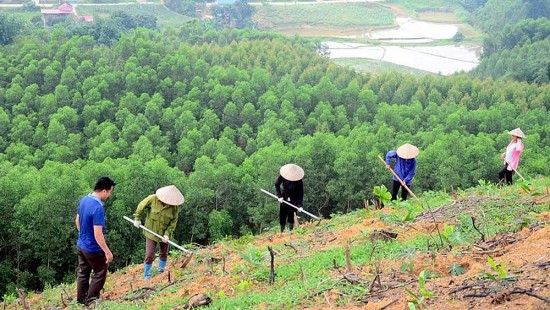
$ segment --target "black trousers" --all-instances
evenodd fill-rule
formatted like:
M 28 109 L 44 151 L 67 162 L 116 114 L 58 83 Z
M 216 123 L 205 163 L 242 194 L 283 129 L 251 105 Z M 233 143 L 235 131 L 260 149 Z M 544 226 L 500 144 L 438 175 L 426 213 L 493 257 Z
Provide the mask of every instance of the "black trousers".
M 101 289 L 102 290 L 107 277 L 108 265 L 106 262 L 106 257 L 104 252 L 98 253 L 88 253 L 78 248 L 78 260 L 79 266 L 77 274 L 77 302 L 86 305 L 92 302 L 96 299 L 99 299 Z M 93 274 L 90 282 L 90 276 L 93 270 Z
M 296 211 L 296 209 L 284 203 L 281 203 L 280 206 L 279 218 L 280 222 L 281 232 L 283 232 L 285 228 L 287 222 L 288 222 L 289 230 L 292 231 L 294 226 L 294 215 Z
M 403 187 L 399 181 L 393 180 L 393 184 L 391 193 L 392 195 L 392 200 L 397 200 L 397 197 L 400 186 L 401 188 L 401 197 L 404 202 L 406 200 L 408 195 L 408 191 Z
M 510 185 L 514 184 L 513 183 L 512 179 L 513 171 L 511 171 L 507 170 L 508 164 L 509 163 L 506 163 L 503 169 L 498 173 L 499 183 L 502 183 L 506 178 L 506 183 Z

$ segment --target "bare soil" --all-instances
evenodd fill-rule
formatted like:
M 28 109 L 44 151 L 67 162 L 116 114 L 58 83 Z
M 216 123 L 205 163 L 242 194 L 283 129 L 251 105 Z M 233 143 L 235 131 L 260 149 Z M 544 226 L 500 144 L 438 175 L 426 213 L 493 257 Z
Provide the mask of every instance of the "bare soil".
M 430 309 L 550 309 L 550 212 L 538 214 L 539 222 L 516 233 L 499 234 L 484 242 L 480 241 L 471 247 L 432 254 L 419 254 L 415 257 L 413 273 L 399 271 L 403 262 L 399 260 L 383 260 L 379 265 L 381 287 L 375 286 L 371 293 L 366 294 L 362 302 L 337 306 L 340 294 L 336 288 L 318 296 L 313 302 L 317 306 L 306 309 L 340 308 L 345 309 L 377 309 L 389 305 L 386 309 L 405 309 L 411 298 L 403 288 L 404 284 L 411 290 L 418 292 L 418 273 L 427 267 L 440 276 L 427 281 L 426 288 L 434 293 L 434 297 L 426 301 Z M 201 251 L 208 252 L 189 266 L 198 277 L 186 283 L 184 288 L 173 294 L 165 294 L 164 299 L 180 299 L 208 291 L 223 291 L 230 296 L 237 281 L 228 273 L 224 276 L 220 276 L 221 263 L 211 264 L 207 261 L 213 257 L 225 257 L 225 270 L 230 271 L 245 261 L 220 244 Z M 253 246 L 259 249 L 282 244 L 307 244 L 307 250 L 296 246 L 296 257 L 307 257 L 311 253 L 336 246 L 344 246 L 348 240 L 360 237 L 367 227 L 370 232 L 377 229 L 396 230 L 378 219 L 367 219 L 336 232 L 317 232 L 309 235 L 267 234 L 254 239 Z M 433 215 L 421 215 L 411 225 L 398 230 L 398 240 L 404 241 L 415 238 L 417 234 L 433 233 L 435 228 L 434 219 L 441 228 L 444 223 L 454 224 L 456 214 L 474 213 L 485 197 L 470 197 L 433 210 Z M 115 274 L 109 277 L 110 288 L 104 295 L 106 299 L 122 300 L 133 288 L 168 285 L 166 274 L 154 277 L 150 283 L 141 282 L 142 266 L 135 266 L 125 274 Z M 495 281 L 481 277 L 485 273 L 494 273 L 487 262 L 487 256 L 492 256 L 497 264 L 503 263 L 511 279 Z M 361 279 L 373 279 L 377 272 L 369 267 L 362 267 L 354 271 Z M 466 271 L 464 275 L 454 276 L 449 273 L 449 268 L 453 263 L 462 266 Z M 541 204 L 550 202 L 550 194 L 534 198 L 532 203 Z M 254 288 L 263 291 L 269 291 L 268 283 L 255 283 Z M 172 273 L 177 271 L 179 262 L 171 262 Z M 375 212 L 390 213 L 389 207 Z M 307 228 L 317 223 L 306 223 Z M 332 271 L 335 277 L 340 276 L 336 271 Z
M 388 259 L 379 262 L 375 268 L 367 265 L 352 267 L 354 276 L 371 287 L 361 300 L 344 304 L 340 301 L 342 294 L 337 287 L 321 292 L 310 292 L 311 296 L 299 309 L 405 309 L 412 298 L 403 288 L 418 292 L 418 275 L 424 269 L 431 269 L 439 277 L 426 280 L 426 289 L 435 294 L 423 304 L 430 309 L 550 309 L 550 212 L 537 214 L 537 222 L 517 232 L 500 233 L 483 241 L 479 239 L 474 245 L 435 252 L 428 254 L 419 252 L 414 256 L 412 272 L 399 270 L 404 261 L 397 259 Z M 142 280 L 143 265 L 130 266 L 126 271 L 109 274 L 102 299 L 119 302 L 148 299 L 148 309 L 158 309 L 153 300 L 161 300 L 165 304 L 170 301 L 180 305 L 195 294 L 223 291 L 228 298 L 240 293 L 234 290 L 240 279 L 235 276 L 235 270 L 245 263 L 235 248 L 223 243 L 199 249 L 185 268 L 180 268 L 185 257 L 169 260 L 167 272 L 154 276 L 148 283 Z M 265 249 L 269 246 L 284 245 L 286 250 L 295 252 L 293 259 L 310 256 L 317 251 L 327 250 L 336 246 L 344 248 L 348 241 L 368 242 L 363 231 L 388 230 L 398 233 L 397 240 L 402 241 L 413 239 L 420 234 L 434 233 L 437 225 L 440 230 L 444 224 L 455 224 L 457 214 L 473 214 L 486 202 L 500 202 L 499 197 L 471 196 L 466 198 L 456 197 L 455 201 L 418 216 L 411 224 L 391 227 L 377 217 L 365 219 L 336 231 L 315 228 L 331 221 L 309 222 L 301 226 L 313 231 L 310 235 L 267 233 L 254 237 L 249 245 L 257 249 Z M 498 264 L 505 264 L 506 278 L 491 280 L 486 274 L 497 275 L 487 262 L 488 255 Z M 525 195 L 521 198 L 533 204 L 550 204 L 549 187 L 546 194 L 534 197 Z M 257 281 L 252 284 L 253 291 L 268 292 L 272 287 L 265 281 Z M 461 275 L 452 275 L 448 267 L 454 264 L 459 265 L 467 271 Z M 341 268 L 329 270 L 329 274 L 336 279 L 342 276 Z M 393 211 L 387 207 L 374 214 L 388 214 Z M 40 299 L 38 295 L 29 301 L 32 305 Z M 276 266 L 285 262 L 276 260 Z M 374 281 L 378 273 L 379 281 Z M 76 292 L 68 292 L 74 296 Z

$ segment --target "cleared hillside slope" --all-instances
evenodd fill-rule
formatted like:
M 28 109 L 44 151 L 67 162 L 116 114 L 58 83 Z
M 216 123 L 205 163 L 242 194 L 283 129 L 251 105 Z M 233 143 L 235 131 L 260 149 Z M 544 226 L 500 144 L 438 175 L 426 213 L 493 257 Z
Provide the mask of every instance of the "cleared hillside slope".
M 205 294 L 213 300 L 205 309 L 405 309 L 408 303 L 415 303 L 416 308 L 445 309 L 547 309 L 550 305 L 550 179 L 540 179 L 530 183 L 501 188 L 480 181 L 479 187 L 453 193 L 425 193 L 418 202 L 413 200 L 375 210 L 373 206 L 344 215 L 335 215 L 330 219 L 302 224 L 291 234 L 279 234 L 275 228 L 260 235 L 224 241 L 208 247 L 189 245 L 195 252 L 184 268 L 186 256 L 173 252 L 169 260 L 168 272 L 154 276 L 150 282 L 141 281 L 142 265 L 133 265 L 109 275 L 102 298 L 93 308 L 98 309 L 183 309 L 189 298 L 196 294 Z M 40 294 L 21 294 L 32 309 L 77 309 L 75 283 L 50 288 Z M 275 282 L 270 284 L 270 255 L 267 247 L 273 247 Z M 20 299 L 5 306 L 10 309 L 23 307 Z M 395 240 L 387 233 L 397 233 Z

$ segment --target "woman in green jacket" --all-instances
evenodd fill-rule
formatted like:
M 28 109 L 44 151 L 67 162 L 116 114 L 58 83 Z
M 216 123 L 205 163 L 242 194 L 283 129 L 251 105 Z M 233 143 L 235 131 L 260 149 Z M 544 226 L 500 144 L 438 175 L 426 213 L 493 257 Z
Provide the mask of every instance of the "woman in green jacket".
M 133 216 L 134 220 L 134 225 L 139 228 L 141 224 L 140 218 L 145 210 L 146 217 L 144 226 L 162 236 L 164 238 L 159 238 L 144 230 L 146 253 L 144 263 L 144 279 L 149 280 L 151 276 L 151 270 L 157 243 L 159 243 L 160 250 L 159 259 L 158 272 L 162 273 L 165 269 L 169 245 L 168 242 L 176 227 L 179 213 L 179 206 L 184 203 L 184 195 L 173 185 L 159 188 L 156 193 L 147 197 L 140 202 Z

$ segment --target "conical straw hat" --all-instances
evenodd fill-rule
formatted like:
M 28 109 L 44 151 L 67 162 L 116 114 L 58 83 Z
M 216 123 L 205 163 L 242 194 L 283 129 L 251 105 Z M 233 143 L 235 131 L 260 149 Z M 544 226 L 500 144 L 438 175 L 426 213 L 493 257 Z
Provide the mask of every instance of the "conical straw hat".
M 520 128 L 515 128 L 517 129 L 514 129 L 508 132 L 510 135 L 522 138 L 525 138 L 525 135 Z
M 170 185 L 158 189 L 156 192 L 156 195 L 159 200 L 167 205 L 176 206 L 180 205 L 184 203 L 184 197 L 180 191 L 174 185 Z
M 304 175 L 304 171 L 302 168 L 295 164 L 287 164 L 283 166 L 282 166 L 280 170 L 280 175 L 287 180 L 292 181 L 297 181 L 303 179 Z
M 419 149 L 415 146 L 408 143 L 406 143 L 398 148 L 396 152 L 398 156 L 404 159 L 408 159 L 415 158 L 419 153 Z

